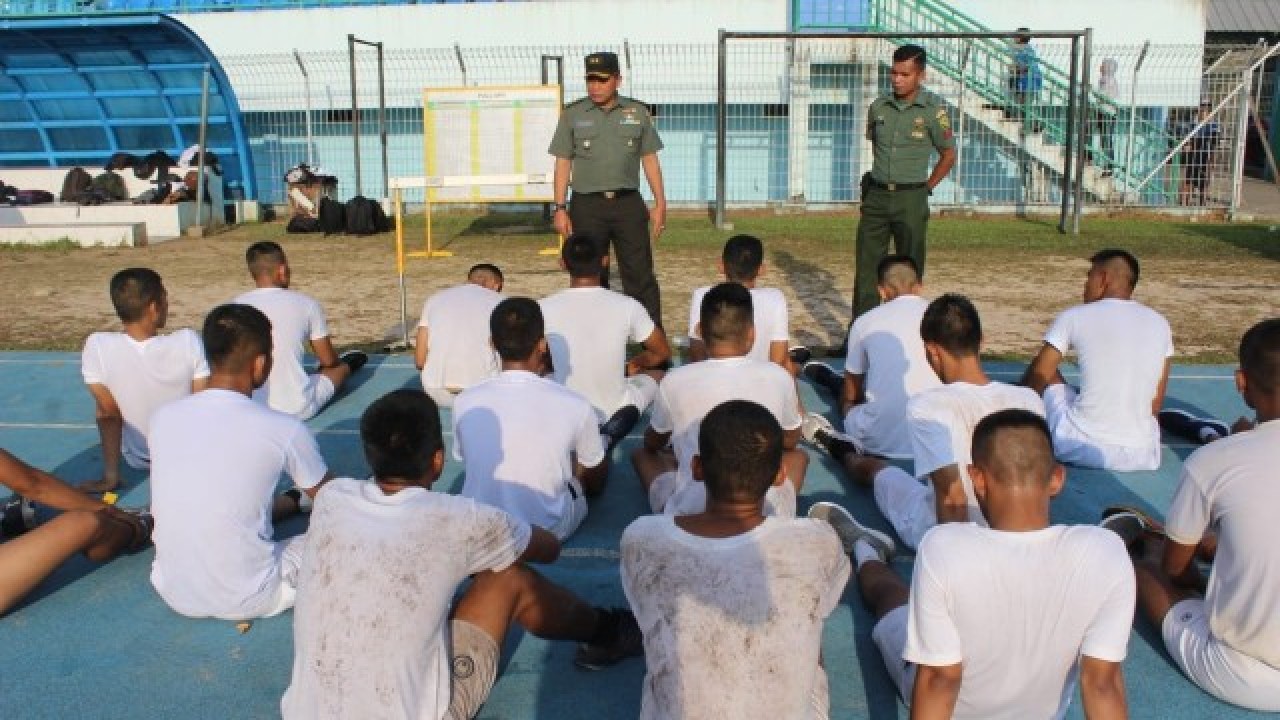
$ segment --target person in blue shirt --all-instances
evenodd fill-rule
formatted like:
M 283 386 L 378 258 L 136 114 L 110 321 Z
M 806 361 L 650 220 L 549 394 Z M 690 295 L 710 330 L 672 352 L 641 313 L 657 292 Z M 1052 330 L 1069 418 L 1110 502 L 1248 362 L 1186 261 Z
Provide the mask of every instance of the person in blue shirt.
M 1036 50 L 1031 44 L 1031 34 L 1028 28 L 1017 28 L 1012 50 L 1012 63 L 1008 80 L 1009 91 L 1014 102 L 1006 112 L 1008 116 L 1017 119 L 1025 119 L 1029 107 L 1037 100 L 1043 84 L 1043 78 Z M 1030 123 L 1030 132 L 1037 132 L 1040 128 L 1039 123 Z

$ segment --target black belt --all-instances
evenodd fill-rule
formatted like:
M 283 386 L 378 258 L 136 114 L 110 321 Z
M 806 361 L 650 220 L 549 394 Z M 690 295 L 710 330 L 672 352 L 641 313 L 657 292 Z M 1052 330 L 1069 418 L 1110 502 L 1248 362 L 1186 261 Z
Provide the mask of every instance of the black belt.
M 609 200 L 627 196 L 639 191 L 633 188 L 623 188 L 614 190 L 595 192 L 574 192 L 572 196 L 597 197 L 602 197 Z
M 882 183 L 874 179 L 870 179 L 870 185 L 879 189 L 886 190 L 890 192 L 920 189 L 927 187 L 927 182 L 905 183 Z

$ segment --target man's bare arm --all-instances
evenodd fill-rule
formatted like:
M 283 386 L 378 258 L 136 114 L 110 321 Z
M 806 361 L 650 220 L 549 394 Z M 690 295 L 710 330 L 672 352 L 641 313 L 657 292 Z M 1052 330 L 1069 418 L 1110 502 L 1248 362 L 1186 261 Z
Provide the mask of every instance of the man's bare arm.
M 936 515 L 938 524 L 950 522 L 965 522 L 969 521 L 968 510 L 968 502 L 964 489 L 963 481 L 957 465 L 953 464 L 934 470 L 929 476 L 935 490 Z
M 123 419 L 122 414 L 113 395 L 105 385 L 95 383 L 86 385 L 95 402 L 95 418 L 99 433 L 103 459 L 103 471 L 101 479 L 80 484 L 79 488 L 86 492 L 104 492 L 114 490 L 119 484 L 120 461 L 122 453 Z
M 567 203 L 569 185 L 571 176 L 572 158 L 556 157 L 553 170 L 553 198 L 556 203 L 561 204 Z M 553 215 L 553 225 L 558 234 L 567 237 L 573 233 L 571 221 L 567 212 L 556 210 Z
M 1038 394 L 1043 394 L 1045 388 L 1054 383 L 1059 376 L 1059 366 L 1063 357 L 1061 351 L 1051 344 L 1045 342 L 1036 356 L 1029 365 L 1022 379 L 1021 384 L 1033 390 Z
M 844 384 L 841 399 L 841 407 L 842 415 L 846 415 L 855 406 L 866 402 L 865 391 L 865 374 L 853 374 L 846 371 L 844 375 Z
M 414 360 L 417 368 L 420 372 L 425 366 L 429 349 L 429 335 L 428 328 L 420 325 L 417 329 L 414 352 Z
M 1186 545 L 1166 539 L 1160 568 L 1174 585 L 1196 589 L 1201 589 L 1203 585 L 1203 579 L 1199 570 L 1194 562 L 1199 544 Z
M 522 562 L 543 563 L 551 563 L 558 559 L 561 549 L 561 543 L 552 533 L 538 526 L 531 526 L 531 534 L 528 544 L 518 560 Z
M 334 478 L 332 472 L 326 472 L 323 478 L 314 486 L 310 488 L 300 488 L 300 490 L 313 499 L 314 499 L 323 486 Z
M 914 720 L 949 720 L 952 716 L 961 686 L 962 664 L 958 663 L 953 665 L 941 666 L 917 665 L 915 683 L 911 693 L 911 709 L 910 717 Z
M 0 450 L 0 485 L 6 486 L 14 493 L 30 500 L 35 503 L 65 511 L 82 510 L 94 511 L 104 507 L 102 502 L 72 488 L 51 474 L 30 466 L 5 451 Z
M 1158 415 L 1163 404 L 1167 388 L 1171 365 L 1170 361 L 1167 357 L 1163 366 L 1161 377 L 1158 383 L 1155 395 L 1152 400 L 1152 416 Z
M 933 190 L 949 173 L 955 164 L 957 156 L 956 149 L 953 147 L 939 151 L 940 157 L 936 165 L 927 182 L 928 190 Z
M 667 209 L 662 171 L 656 152 L 640 157 L 645 176 L 654 199 L 653 207 L 649 210 L 650 218 L 650 231 L 652 239 L 656 242 L 665 230 L 665 221 Z
M 1125 688 L 1121 663 L 1104 661 L 1083 654 L 1080 665 L 1080 687 L 1085 715 L 1088 720 L 1123 720 L 1128 717 Z
M 591 497 L 597 496 L 603 491 L 611 464 L 608 454 L 597 465 L 590 467 L 585 466 L 580 463 L 575 462 L 575 474 L 584 492 Z
M 339 362 L 337 354 L 333 347 L 330 336 L 325 337 L 311 341 L 311 346 L 321 368 L 329 368 L 337 366 Z
M 643 350 L 632 358 L 628 364 L 628 374 L 635 374 L 631 370 L 638 372 L 658 367 L 669 360 L 672 353 L 665 332 L 660 328 L 655 327 L 654 331 L 643 342 Z
M 192 392 L 193 394 L 201 392 L 209 387 L 209 376 L 192 379 Z

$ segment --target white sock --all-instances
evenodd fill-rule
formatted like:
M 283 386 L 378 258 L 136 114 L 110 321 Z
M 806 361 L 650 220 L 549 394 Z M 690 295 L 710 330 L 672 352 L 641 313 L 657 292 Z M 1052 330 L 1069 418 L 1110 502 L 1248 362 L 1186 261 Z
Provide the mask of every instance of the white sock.
M 860 538 L 855 544 L 853 548 L 853 556 L 856 569 L 860 570 L 863 565 L 869 561 L 882 561 L 880 553 L 864 538 Z

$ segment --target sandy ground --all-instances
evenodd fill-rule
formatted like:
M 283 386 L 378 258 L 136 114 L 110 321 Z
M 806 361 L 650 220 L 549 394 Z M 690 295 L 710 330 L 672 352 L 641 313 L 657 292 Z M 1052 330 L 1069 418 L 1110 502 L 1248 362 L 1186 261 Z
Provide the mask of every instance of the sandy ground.
M 284 243 L 293 269 L 294 287 L 317 297 L 326 309 L 336 345 L 378 348 L 400 337 L 400 307 L 392 238 L 388 235 L 367 238 L 283 236 L 280 224 L 250 226 L 202 239 L 181 239 L 142 249 L 0 249 L 0 349 L 78 349 L 89 332 L 118 327 L 106 293 L 109 276 L 123 267 L 143 265 L 160 271 L 171 294 L 170 327 L 198 326 L 208 309 L 251 287 L 243 261 L 244 248 L 255 239 L 278 238 Z M 1233 355 L 1241 331 L 1260 318 L 1280 315 L 1280 262 L 1235 253 L 1219 258 L 1155 258 L 1145 262 L 1138 297 L 1170 318 L 1180 358 L 1225 361 Z M 1078 301 L 1086 264 L 1080 257 L 1019 250 L 980 250 L 931 249 L 928 293 L 963 292 L 973 297 L 983 315 L 988 353 L 1029 357 L 1055 313 Z M 786 239 L 769 242 L 769 269 L 761 283 L 782 287 L 790 301 L 793 340 L 820 347 L 838 345 L 848 322 L 853 270 L 849 246 Z M 537 254 L 549 242 L 546 235 L 461 234 L 448 243 L 454 257 L 410 260 L 406 274 L 409 326 L 414 325 L 427 295 L 462 280 L 470 264 L 493 260 L 506 271 L 508 293 L 540 297 L 566 285 L 554 258 Z M 675 335 L 685 332 L 691 289 L 715 281 L 718 246 L 708 243 L 674 243 L 660 246 L 657 261 L 663 293 L 665 326 Z

